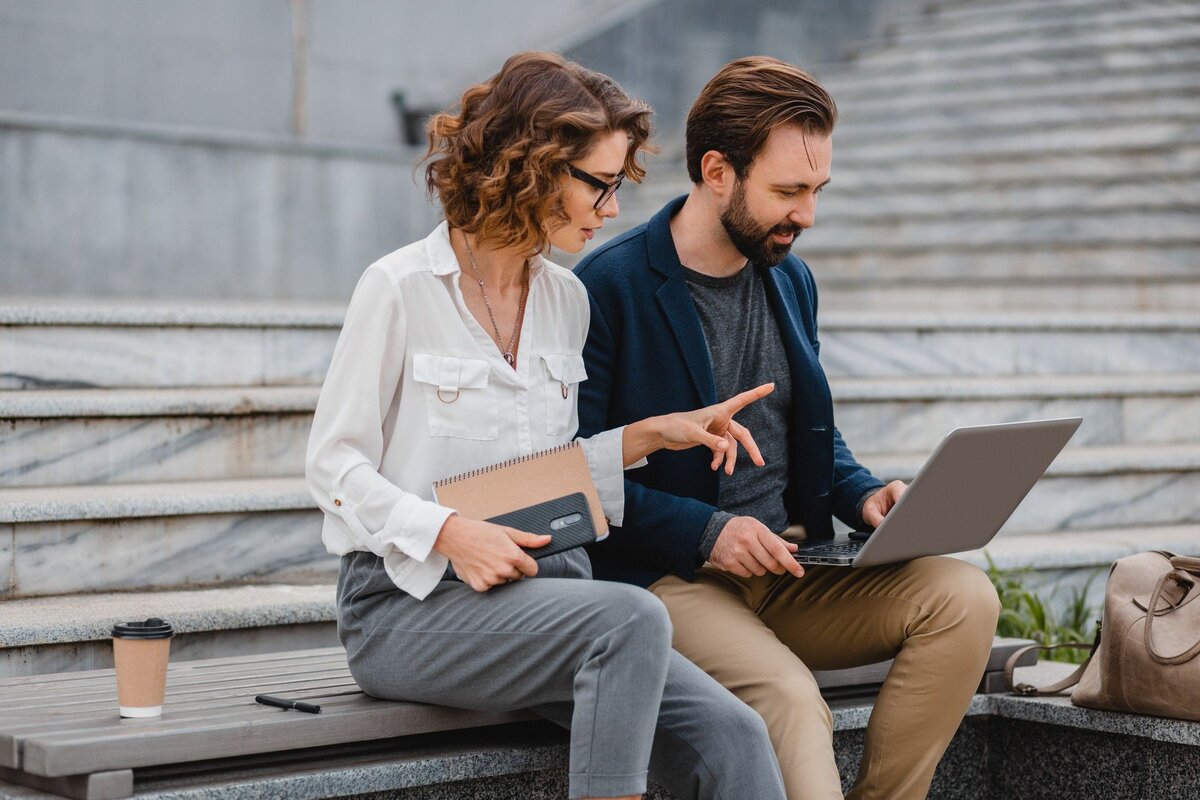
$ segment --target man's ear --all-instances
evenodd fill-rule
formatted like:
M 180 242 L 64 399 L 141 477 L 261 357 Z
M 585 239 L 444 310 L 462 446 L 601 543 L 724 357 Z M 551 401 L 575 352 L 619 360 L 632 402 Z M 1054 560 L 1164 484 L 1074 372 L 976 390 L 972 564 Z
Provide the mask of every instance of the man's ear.
M 732 191 L 736 176 L 731 165 L 722 153 L 711 149 L 702 156 L 700 165 L 701 177 L 705 185 L 716 195 L 720 197 L 725 197 Z

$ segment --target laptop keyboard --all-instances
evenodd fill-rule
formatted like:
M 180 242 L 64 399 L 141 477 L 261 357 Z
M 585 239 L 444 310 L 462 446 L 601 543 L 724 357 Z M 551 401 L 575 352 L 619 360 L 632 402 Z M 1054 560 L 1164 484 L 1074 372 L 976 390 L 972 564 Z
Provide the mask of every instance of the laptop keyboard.
M 803 546 L 798 554 L 806 556 L 849 556 L 856 555 L 863 546 L 864 542 L 836 542 L 827 544 Z

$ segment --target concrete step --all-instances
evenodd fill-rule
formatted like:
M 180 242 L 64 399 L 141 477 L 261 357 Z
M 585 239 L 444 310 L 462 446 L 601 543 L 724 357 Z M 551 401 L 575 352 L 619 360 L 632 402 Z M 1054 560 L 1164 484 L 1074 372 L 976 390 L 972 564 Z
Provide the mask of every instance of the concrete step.
M 874 98 L 901 96 L 910 92 L 969 91 L 973 88 L 987 89 L 1005 86 L 1052 85 L 1057 81 L 1127 75 L 1143 75 L 1194 69 L 1200 61 L 1200 41 L 1179 42 L 1169 48 L 1148 48 L 1140 45 L 1112 46 L 1067 60 L 1023 58 L 1009 61 L 1000 70 L 994 62 L 975 63 L 966 61 L 949 67 L 922 67 L 918 65 L 908 69 L 877 69 L 855 64 L 848 68 L 843 64 L 814 68 L 814 72 L 839 103 Z
M 1094 180 L 1069 180 L 1031 185 L 1006 184 L 983 186 L 952 186 L 941 189 L 916 189 L 909 187 L 874 190 L 854 186 L 843 187 L 839 181 L 832 182 L 819 197 L 817 222 L 819 228 L 831 223 L 891 223 L 910 220 L 923 222 L 950 221 L 970 226 L 990 217 L 1028 217 L 1056 214 L 1075 216 L 1103 212 L 1151 213 L 1200 210 L 1200 174 L 1186 174 L 1167 179 L 1131 177 Z
M 1193 313 L 1066 313 L 1058 312 L 989 314 L 965 312 L 890 312 L 866 315 L 855 312 L 821 312 L 821 362 L 830 377 L 870 377 L 1137 374 L 1149 372 L 1177 374 L 1200 372 L 1200 316 Z
M 1161 244 L 1136 243 L 1112 245 L 1048 243 L 1039 248 L 1017 249 L 1018 241 L 999 248 L 947 247 L 890 251 L 875 249 L 857 252 L 810 249 L 803 239 L 794 252 L 806 261 L 815 272 L 820 286 L 826 279 L 839 281 L 843 286 L 857 282 L 861 286 L 873 280 L 888 286 L 911 280 L 921 283 L 946 280 L 975 285 L 1002 283 L 1047 288 L 1073 283 L 1080 286 L 1096 281 L 1109 281 L 1128 284 L 1143 281 L 1148 285 L 1168 284 L 1177 280 L 1189 283 L 1196 280 L 1198 269 L 1197 248 L 1191 244 Z
M 1091 63 L 1102 57 L 1107 50 L 1123 48 L 1168 49 L 1192 46 L 1200 37 L 1200 18 L 1190 15 L 1167 24 L 1115 26 L 1080 31 L 1078 26 L 1047 26 L 1043 29 L 1035 29 L 1018 36 L 996 38 L 984 41 L 943 41 L 919 47 L 908 47 L 903 44 L 871 49 L 854 48 L 860 53 L 854 64 L 857 70 L 868 70 L 945 68 L 964 63 L 1031 61 L 1049 62 L 1077 60 Z
M 1200 106 L 1190 114 L 1130 121 L 1115 121 L 1110 125 L 1098 126 L 1091 123 L 1069 123 L 1031 128 L 1020 127 L 1002 130 L 986 128 L 959 128 L 949 131 L 856 142 L 842 163 L 900 158 L 938 159 L 1015 157 L 1029 159 L 1045 160 L 1060 152 L 1078 153 L 1119 149 L 1141 149 L 1170 148 L 1194 144 L 1200 136 Z
M 1200 371 L 1196 342 L 1200 321 L 1193 313 L 1091 314 L 1034 313 L 1028 314 L 875 313 L 870 316 L 833 312 L 821 315 L 826 368 L 838 376 L 972 374 L 1082 374 L 1159 371 L 1176 373 Z M 262 308 L 257 316 L 260 328 L 217 327 L 198 329 L 191 318 L 174 325 L 163 320 L 151 336 L 140 326 L 89 324 L 71 328 L 30 324 L 20 329 L 19 347 L 10 340 L 5 359 L 25 365 L 18 378 L 26 386 L 62 385 L 161 386 L 236 384 L 234 380 L 218 381 L 217 377 L 246 379 L 234 359 L 215 357 L 214 351 L 231 354 L 255 341 L 270 340 L 280 352 L 296 354 L 291 376 L 306 375 L 309 386 L 322 381 L 340 324 L 342 309 L 330 309 L 321 317 L 295 321 L 286 304 Z M 85 334 L 104 341 L 109 349 L 92 357 L 93 350 L 80 355 L 71 345 L 88 340 Z M 186 364 L 207 360 L 213 371 L 156 368 L 163 364 Z M 825 256 L 812 262 L 819 282 L 828 266 Z M 107 373 L 95 367 L 102 354 L 112 369 Z M 970 347 L 971 360 L 961 358 L 962 347 Z M 120 353 L 136 353 L 140 358 L 119 359 Z M 1188 275 L 1189 265 L 1177 266 L 1180 274 Z M 256 384 L 264 379 L 260 373 L 249 378 Z M 172 309 L 164 304 L 157 309 L 167 315 Z M 990 274 L 986 268 L 977 271 L 980 277 Z M 872 356 L 874 349 L 888 356 Z
M 832 253 L 861 254 L 866 251 L 881 250 L 890 253 L 948 248 L 1000 251 L 1022 251 L 1034 248 L 1056 248 L 1061 246 L 1156 245 L 1200 246 L 1200 207 L 1199 203 L 1179 205 L 1169 210 L 1124 211 L 1070 209 L 1027 214 L 1022 210 L 973 219 L 948 219 L 930 218 L 911 220 L 903 216 L 883 217 L 864 222 L 856 220 L 826 220 L 803 233 L 796 245 L 796 252 L 806 258 Z
M 940 20 L 987 20 L 1015 14 L 1050 13 L 1059 13 L 1082 10 L 1090 11 L 1099 8 L 1105 8 L 1115 5 L 1128 5 L 1127 0 L 938 0 L 926 6 L 926 13 Z M 1161 5 L 1179 2 L 1187 2 L 1187 0 L 1147 0 L 1144 5 L 1157 7 Z
M 0 678 L 112 667 L 111 628 L 117 622 L 145 619 L 156 616 L 171 622 L 177 633 L 171 644 L 171 660 L 177 661 L 263 653 L 337 645 L 334 587 L 330 584 L 309 586 L 279 585 L 176 591 L 149 591 L 91 594 L 74 594 L 56 597 L 13 599 L 0 603 Z
M 858 41 L 851 45 L 851 50 L 869 59 L 873 54 L 903 50 L 921 52 L 938 49 L 951 54 L 1034 41 L 1050 45 L 1065 41 L 1088 41 L 1103 33 L 1126 32 L 1153 32 L 1194 29 L 1200 22 L 1200 10 L 1193 4 L 1171 3 L 1145 3 L 1116 5 L 1097 3 L 1084 8 L 1043 9 L 1040 14 L 1022 14 L 1001 11 L 989 17 L 943 21 L 938 14 L 899 20 L 888 28 L 884 36 Z
M 1061 615 L 1076 593 L 1082 593 L 1093 612 L 1091 619 L 1098 620 L 1101 613 L 1109 567 L 1118 559 L 1141 552 L 1159 550 L 1188 555 L 1200 554 L 1200 524 L 1151 527 L 1131 526 L 1111 529 L 1000 536 L 984 549 L 961 554 L 961 558 L 986 569 L 990 559 L 997 569 L 1022 571 L 1020 578 L 1025 588 L 1036 593 Z
M 896 310 L 958 311 L 965 309 L 990 312 L 1045 310 L 1134 312 L 1141 311 L 1193 312 L 1200 307 L 1200 277 L 1192 279 L 1150 277 L 1144 280 L 1135 274 L 1128 277 L 1027 281 L 1005 280 L 991 281 L 964 279 L 920 279 L 900 280 L 880 279 L 877 283 L 857 280 L 834 281 L 830 273 L 836 266 L 821 270 L 820 304 L 822 311 L 855 311 L 859 313 Z
M 840 92 L 832 88 L 839 112 L 839 130 L 847 126 L 874 121 L 901 123 L 909 114 L 924 117 L 951 117 L 976 113 L 981 109 L 1001 107 L 1022 112 L 1027 107 L 1081 106 L 1097 104 L 1113 105 L 1114 101 L 1135 99 L 1149 95 L 1167 95 L 1195 90 L 1200 62 L 1152 72 L 1138 71 L 1112 71 L 1099 75 L 1094 72 L 1053 80 L 1048 76 L 1033 76 L 1017 81 L 980 80 L 966 85 L 895 87 L 892 93 L 866 93 L 848 88 Z
M 1131 26 L 1138 27 L 1170 23 L 1178 19 L 1194 18 L 1198 12 L 1194 3 L 1144 1 L 1132 4 L 1126 0 L 1107 2 L 1103 0 L 1087 0 L 1076 4 L 1006 2 L 989 9 L 975 8 L 966 13 L 959 9 L 936 6 L 923 13 L 900 17 L 888 25 L 887 36 L 879 41 L 894 46 L 912 46 L 930 42 L 951 41 L 975 41 L 1021 34 L 1046 28 L 1077 30 L 1085 27 L 1104 28 Z
M 253 305 L 229 305 L 134 301 L 50 301 L 0 303 L 0 389 L 29 389 L 145 387 L 318 385 L 324 378 L 344 314 L 344 304 L 265 303 Z
M 911 138 L 970 129 L 974 136 L 1049 126 L 1076 125 L 1110 125 L 1118 122 L 1135 123 L 1149 119 L 1168 119 L 1193 117 L 1200 100 L 1200 71 L 1191 76 L 1192 85 L 1178 89 L 1151 92 L 1144 89 L 1124 94 L 1113 94 L 1108 96 L 1043 98 L 1033 100 L 993 102 L 974 107 L 948 106 L 929 108 L 914 104 L 906 113 L 895 108 L 873 109 L 870 114 L 854 114 L 854 107 L 839 106 L 848 112 L 838 122 L 836 141 L 840 146 L 851 147 L 881 139 Z
M 1172 444 L 1200 444 L 1200 374 L 1113 375 L 922 378 L 842 378 L 831 381 L 837 426 L 852 447 L 877 452 L 929 451 L 954 427 L 1044 418 L 1080 416 L 1085 420 L 1070 442 L 1072 447 Z
M 1129 526 L 1163 526 L 1200 522 L 1200 444 L 1176 444 L 1172 445 L 1086 447 L 1065 449 L 1004 525 L 1000 535 L 1119 528 Z M 882 479 L 911 481 L 929 454 L 928 450 L 910 453 L 870 453 L 860 445 L 855 457 Z
M 337 559 L 325 552 L 320 535 L 322 519 L 301 478 L 150 483 L 98 486 L 0 488 L 0 598 L 84 592 L 187 587 L 240 583 L 285 582 L 293 583 L 332 582 L 336 577 Z
M 305 444 L 319 390 L 318 386 L 225 388 L 80 390 L 0 390 L 0 485 L 17 486 L 118 483 L 292 476 L 302 474 Z

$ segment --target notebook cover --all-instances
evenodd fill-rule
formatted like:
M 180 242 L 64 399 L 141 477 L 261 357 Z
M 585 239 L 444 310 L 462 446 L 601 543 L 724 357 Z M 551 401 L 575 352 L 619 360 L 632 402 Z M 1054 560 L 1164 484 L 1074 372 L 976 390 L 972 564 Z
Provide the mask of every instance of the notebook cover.
M 552 536 L 551 542 L 540 548 L 522 548 L 536 559 L 542 558 L 594 542 L 596 535 L 586 497 L 581 491 L 576 493 L 491 518 L 486 521 L 535 534 L 548 534 Z
M 458 475 L 435 482 L 433 489 L 435 501 L 471 519 L 487 520 L 577 493 L 584 493 L 592 519 L 592 526 L 597 538 L 607 536 L 608 526 L 587 463 L 582 446 L 576 441 L 561 446 Z

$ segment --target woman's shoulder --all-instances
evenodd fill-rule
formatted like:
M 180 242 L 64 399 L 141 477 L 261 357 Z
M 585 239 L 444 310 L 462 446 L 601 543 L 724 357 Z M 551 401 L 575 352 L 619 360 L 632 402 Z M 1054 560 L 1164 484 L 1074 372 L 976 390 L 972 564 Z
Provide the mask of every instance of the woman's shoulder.
M 449 238 L 445 233 L 445 223 L 441 223 L 430 235 L 397 249 L 376 260 L 365 270 L 365 274 L 373 272 L 381 272 L 390 278 L 392 283 L 399 285 L 407 278 L 415 276 L 429 276 L 436 275 L 439 258 L 442 258 L 443 248 L 450 252 Z
M 557 264 L 543 257 L 542 262 L 545 275 L 550 282 L 568 292 L 586 297 L 586 290 L 583 284 L 571 269 Z

